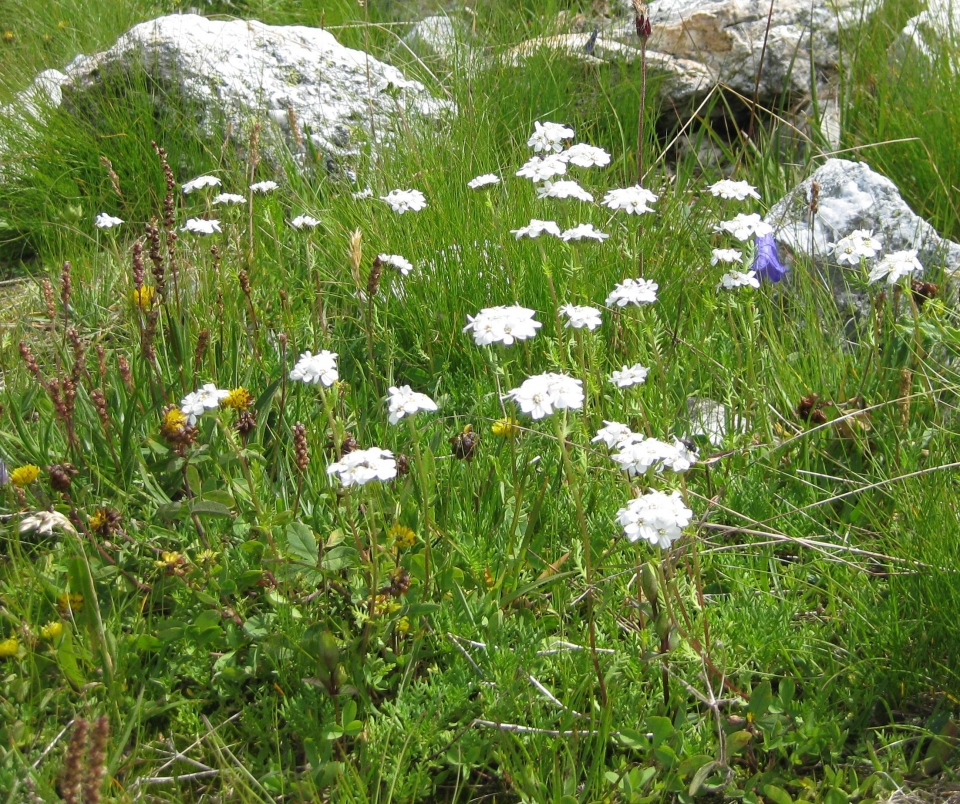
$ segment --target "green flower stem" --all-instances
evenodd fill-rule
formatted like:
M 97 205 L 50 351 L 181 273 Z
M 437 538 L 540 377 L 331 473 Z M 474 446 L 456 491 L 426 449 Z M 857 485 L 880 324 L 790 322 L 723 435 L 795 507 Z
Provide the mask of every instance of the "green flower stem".
M 421 508 L 424 525 L 424 587 L 425 591 L 429 588 L 431 559 L 431 541 L 434 528 L 432 512 L 430 504 L 431 492 L 428 474 L 424 463 L 419 431 L 415 425 L 414 416 L 406 416 L 407 423 L 413 447 L 417 476 L 421 494 Z
M 592 660 L 599 684 L 601 705 L 607 707 L 607 694 L 605 682 L 599 663 L 596 646 L 596 636 L 592 579 L 592 551 L 589 528 L 583 507 L 579 473 L 575 471 L 566 440 L 566 417 L 554 416 L 553 418 L 557 439 L 560 447 L 565 474 L 570 488 L 573 494 L 579 523 L 583 540 L 585 579 L 587 590 L 586 600 L 587 604 L 589 642 Z
M 342 439 L 342 433 L 338 425 L 336 418 L 333 413 L 333 405 L 330 399 L 326 388 L 320 383 L 319 388 L 323 410 L 331 431 L 331 437 L 333 441 L 335 460 L 339 461 L 341 457 Z
M 232 429 L 224 424 L 218 417 L 217 420 L 217 426 L 223 433 L 225 440 L 239 460 L 247 484 L 251 499 L 258 522 L 263 520 L 262 510 L 259 503 L 256 491 L 256 486 L 253 480 L 248 460 L 245 454 L 245 450 L 237 443 Z

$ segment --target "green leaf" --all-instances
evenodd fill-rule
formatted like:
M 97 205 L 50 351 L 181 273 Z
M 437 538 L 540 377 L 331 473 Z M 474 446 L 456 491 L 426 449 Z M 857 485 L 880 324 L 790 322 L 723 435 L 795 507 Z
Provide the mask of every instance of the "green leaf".
M 233 513 L 229 507 L 217 502 L 200 499 L 193 499 L 188 504 L 188 509 L 191 514 L 198 515 L 220 517 L 233 517 Z
M 791 678 L 785 678 L 780 681 L 778 690 L 780 702 L 784 710 L 788 708 L 794 699 L 796 687 L 794 680 Z
M 696 795 L 710 774 L 718 767 L 720 767 L 720 763 L 714 760 L 711 760 L 702 765 L 697 771 L 690 783 L 688 790 L 689 795 L 694 796 Z
M 770 682 L 769 679 L 765 679 L 754 688 L 750 700 L 748 711 L 758 717 L 766 713 L 773 699 Z
M 731 756 L 736 755 L 746 747 L 753 739 L 751 732 L 744 730 L 740 730 L 727 735 L 726 740 L 726 753 Z
M 775 804 L 794 804 L 791 796 L 783 789 L 777 786 L 771 784 L 763 785 L 762 791 L 763 795 L 771 800 Z
M 670 719 L 662 716 L 651 716 L 647 722 L 647 726 L 653 735 L 653 743 L 654 747 L 658 747 L 676 732 Z
M 638 731 L 626 728 L 620 731 L 618 738 L 622 744 L 626 747 L 634 750 L 643 751 L 647 750 L 649 746 L 649 742 L 646 736 Z
M 289 553 L 295 557 L 312 566 L 316 566 L 318 559 L 318 544 L 312 529 L 300 522 L 292 522 L 286 526 L 287 549 Z

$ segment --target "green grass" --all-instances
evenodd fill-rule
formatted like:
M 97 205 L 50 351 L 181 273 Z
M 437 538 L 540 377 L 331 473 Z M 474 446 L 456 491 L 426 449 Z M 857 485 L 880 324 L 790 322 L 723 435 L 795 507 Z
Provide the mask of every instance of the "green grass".
M 702 126 L 694 135 L 715 142 L 764 196 L 755 207 L 711 198 L 704 186 L 718 178 L 687 153 L 658 157 L 646 184 L 659 194 L 655 213 L 636 218 L 578 202 L 538 200 L 529 182 L 515 177 L 535 120 L 560 120 L 614 156 L 609 168 L 570 171 L 595 195 L 635 182 L 638 83 L 629 70 L 589 68 L 542 56 L 522 70 L 494 66 L 472 79 L 429 65 L 461 109 L 443 128 L 410 128 L 397 148 L 360 162 L 356 186 L 322 172 L 261 163 L 256 176 L 282 185 L 247 208 L 218 208 L 224 234 L 202 239 L 160 229 L 165 289 L 145 311 L 133 304 L 133 248 L 149 219 L 163 217 L 164 172 L 150 141 L 165 146 L 177 183 L 214 171 L 227 191 L 244 192 L 249 167 L 234 149 L 194 135 L 191 109 L 158 107 L 147 82 L 124 85 L 123 102 L 90 109 L 86 120 L 53 114 L 38 139 L 22 147 L 21 178 L 0 184 L 8 253 L 32 252 L 18 310 L 0 334 L 3 381 L 0 452 L 8 467 L 40 466 L 35 483 L 1 488 L 0 637 L 0 667 L 0 790 L 55 801 L 73 717 L 110 719 L 104 800 L 233 801 L 648 801 L 733 796 L 748 802 L 884 800 L 898 787 L 949 782 L 957 673 L 956 418 L 957 315 L 941 300 L 897 314 L 889 301 L 845 346 L 843 324 L 817 274 L 800 260 L 788 285 L 718 294 L 721 267 L 709 266 L 714 223 L 741 211 L 762 211 L 818 162 L 815 148 L 785 160 L 784 130 L 767 128 L 752 152 Z M 950 137 L 938 130 L 913 157 L 881 139 L 926 123 L 894 101 L 881 44 L 859 51 L 845 93 L 852 105 L 844 137 L 899 182 L 912 202 L 949 233 Z M 699 439 L 701 461 L 682 477 L 666 472 L 628 481 L 591 437 L 609 419 L 663 439 L 688 433 L 687 398 L 717 399 L 748 425 L 716 447 Z M 422 72 L 394 43 L 399 4 L 274 3 L 215 8 L 275 23 L 345 25 L 343 39 Z M 623 539 L 616 511 L 646 488 L 681 490 L 695 516 L 670 553 Z M 200 417 L 194 442 L 181 451 L 160 431 L 164 408 L 207 383 L 250 391 L 257 422 L 243 438 L 231 409 Z M 409 475 L 344 491 L 324 472 L 344 434 L 408 456 Z M 500 394 L 544 371 L 565 372 L 584 380 L 586 408 L 533 422 Z M 462 328 L 482 307 L 516 303 L 537 310 L 538 336 L 512 346 L 476 347 Z M 642 275 L 660 284 L 655 305 L 605 311 L 595 333 L 561 328 L 558 304 L 602 304 L 615 282 Z M 476 8 L 484 43 L 498 50 L 550 29 L 549 9 L 486 2 Z M 38 69 L 68 60 L 71 49 L 42 50 L 47 10 L 24 1 L 16 40 L 21 76 L 0 69 L 8 97 Z M 534 218 L 592 224 L 612 236 L 604 244 L 517 239 L 509 232 Z M 299 353 L 336 351 L 341 382 L 325 391 L 287 379 Z M 83 49 L 102 47 L 131 23 L 165 9 L 116 5 L 117 16 L 84 17 Z M 432 397 L 440 411 L 390 426 L 384 402 L 388 386 L 405 384 Z M 376 254 L 404 254 L 417 268 L 406 278 L 387 270 L 371 303 L 362 301 Z M 945 110 L 947 71 L 935 67 L 936 82 L 913 78 L 913 108 Z M 18 533 L 25 516 L 49 508 L 69 517 L 79 532 Z M 375 197 L 409 186 L 425 192 L 428 208 L 399 217 Z M 651 369 L 645 385 L 623 391 L 607 381 L 612 371 L 639 361 Z M 640 561 L 663 571 L 656 606 L 632 581 Z M 175 192 L 176 224 L 205 211 L 204 195 Z M 860 41 L 891 39 L 903 21 L 889 9 Z M 804 420 L 796 408 L 811 393 L 828 403 L 826 425 Z M 468 425 L 480 436 L 473 461 L 457 460 L 452 447 Z M 465 182 L 481 173 L 500 172 L 504 183 L 476 193 Z M 292 430 L 303 423 L 310 466 L 301 473 Z M 322 221 L 313 232 L 294 232 L 286 222 L 304 212 Z M 56 463 L 77 468 L 67 490 L 51 487 Z M 519 419 L 520 432 L 502 439 L 491 426 L 505 415 Z M 101 210 L 129 221 L 104 233 L 91 224 Z M 73 411 L 57 412 L 66 378 L 77 385 Z M 413 546 L 393 546 L 395 524 L 416 532 Z M 148 242 L 141 242 L 148 286 L 157 282 Z M 118 198 L 100 157 L 110 159 L 123 193 Z M 42 379 L 32 376 L 21 351 L 33 353 Z M 62 261 L 71 261 L 69 292 L 63 292 Z M 373 200 L 351 195 L 369 184 Z

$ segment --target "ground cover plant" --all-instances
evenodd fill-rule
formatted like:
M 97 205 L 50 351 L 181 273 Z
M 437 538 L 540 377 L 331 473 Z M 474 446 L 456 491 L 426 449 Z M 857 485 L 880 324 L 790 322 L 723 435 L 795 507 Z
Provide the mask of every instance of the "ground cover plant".
M 242 150 L 190 132 L 188 110 L 157 120 L 146 84 L 128 87 L 129 106 L 102 109 L 87 122 L 55 113 L 0 190 L 0 214 L 23 254 L 0 341 L 3 555 L 0 571 L 0 783 L 6 801 L 645 801 L 735 798 L 750 802 L 885 800 L 906 788 L 947 789 L 955 766 L 958 588 L 955 298 L 941 266 L 890 252 L 867 231 L 837 244 L 833 257 L 872 301 L 871 315 L 851 325 L 839 318 L 827 283 L 804 255 L 783 266 L 760 215 L 824 156 L 768 109 L 753 143 L 719 134 L 704 117 L 689 130 L 724 154 L 726 174 L 656 135 L 656 76 L 647 83 L 644 174 L 638 177 L 639 76 L 540 55 L 521 69 L 492 63 L 478 79 L 414 61 L 390 32 L 396 6 L 276 4 L 214 7 L 276 23 L 325 23 L 454 97 L 460 112 L 439 130 L 407 125 L 394 148 L 374 148 L 348 173 L 264 152 L 261 122 L 251 119 Z M 889 155 L 870 123 L 895 113 L 867 84 L 888 79 L 880 47 L 850 75 L 847 145 Z M 558 9 L 487 3 L 475 8 L 477 34 L 493 52 L 554 28 Z M 942 194 L 951 144 L 944 137 L 923 142 L 909 197 L 946 232 L 956 225 Z M 13 42 L 43 41 L 43 8 L 25 2 Z M 945 108 L 919 67 L 912 86 L 916 104 Z M 118 34 L 106 13 L 101 26 L 84 16 L 91 50 Z M 904 11 L 891 7 L 872 33 L 892 39 Z M 143 5 L 142 19 L 172 9 Z

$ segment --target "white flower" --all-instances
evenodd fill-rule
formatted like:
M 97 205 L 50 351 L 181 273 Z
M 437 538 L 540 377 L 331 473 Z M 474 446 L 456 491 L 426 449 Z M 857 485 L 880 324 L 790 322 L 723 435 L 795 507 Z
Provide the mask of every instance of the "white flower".
M 576 241 L 587 239 L 593 240 L 601 242 L 609 238 L 608 234 L 596 230 L 592 224 L 581 224 L 577 226 L 569 229 L 562 232 L 561 237 L 565 242 Z
M 403 276 L 407 276 L 413 268 L 412 264 L 402 256 L 398 255 L 381 254 L 377 257 L 382 263 L 400 272 Z
M 207 410 L 219 407 L 220 401 L 229 395 L 229 390 L 218 389 L 213 383 L 207 383 L 200 389 L 186 395 L 181 401 L 180 410 L 187 418 L 191 425 L 195 423 L 197 418 Z
M 352 198 L 359 200 L 362 200 L 373 197 L 373 191 L 369 186 L 363 189 L 352 193 Z
M 664 459 L 664 466 L 671 469 L 674 473 L 681 474 L 685 472 L 698 461 L 698 453 L 695 447 L 693 448 L 687 446 L 687 444 L 680 440 L 675 438 L 673 444 L 675 454 Z
M 755 188 L 745 181 L 735 181 L 726 179 L 717 182 L 708 188 L 713 196 L 729 200 L 733 199 L 741 201 L 745 200 L 749 197 L 759 200 L 761 197 Z
M 724 231 L 732 235 L 740 241 L 746 241 L 754 237 L 760 237 L 773 233 L 773 227 L 762 221 L 759 214 L 741 214 L 736 215 L 732 220 L 722 222 L 715 227 L 715 231 L 719 232 Z
M 635 435 L 631 429 L 626 425 L 621 423 L 603 420 L 606 426 L 597 431 L 596 435 L 591 441 L 592 443 L 603 442 L 610 449 L 619 448 L 619 446 L 631 437 Z
M 216 187 L 221 185 L 221 180 L 214 176 L 204 175 L 195 178 L 187 182 L 182 185 L 182 193 L 189 194 L 197 190 L 207 187 Z
M 593 202 L 593 196 L 587 191 L 582 188 L 576 181 L 570 180 L 562 180 L 554 182 L 547 182 L 537 191 L 538 198 L 556 198 L 560 199 L 569 198 L 574 198 L 586 202 Z
M 533 157 L 518 170 L 515 175 L 529 179 L 536 183 L 548 180 L 556 176 L 565 174 L 567 170 L 566 162 L 558 155 L 551 155 L 544 157 Z
M 254 193 L 265 194 L 274 190 L 279 186 L 275 181 L 268 180 L 259 182 L 250 185 L 250 190 L 254 192 Z
M 601 203 L 612 210 L 622 209 L 629 214 L 642 214 L 653 211 L 648 205 L 658 200 L 658 195 L 638 185 L 631 187 L 611 190 L 607 192 Z
M 477 189 L 488 186 L 499 184 L 501 180 L 499 176 L 491 173 L 492 174 L 484 174 L 476 177 L 467 183 L 468 188 Z
M 829 247 L 832 252 L 837 263 L 858 266 L 862 258 L 869 259 L 875 258 L 882 248 L 881 240 L 873 237 L 873 232 L 869 230 L 855 230 L 851 234 Z
M 515 305 L 513 306 L 501 306 L 483 309 L 474 317 L 468 316 L 468 324 L 463 328 L 464 332 L 472 329 L 475 342 L 479 347 L 499 342 L 511 346 L 515 341 L 533 338 L 536 334 L 536 330 L 543 325 L 533 319 L 535 311 Z
M 644 383 L 650 369 L 638 363 L 630 367 L 624 366 L 621 371 L 613 371 L 610 378 L 610 382 L 620 388 L 625 388 Z
M 558 237 L 562 236 L 558 225 L 553 221 L 545 221 L 532 218 L 529 225 L 516 230 L 511 230 L 518 240 L 523 237 L 535 238 L 539 237 L 542 233 L 546 233 Z
M 19 524 L 19 531 L 21 535 L 33 532 L 42 535 L 52 535 L 54 529 L 58 528 L 67 532 L 77 534 L 76 528 L 65 515 L 57 511 L 41 510 L 22 518 Z
M 537 152 L 547 152 L 551 151 L 558 152 L 562 151 L 562 141 L 574 137 L 574 130 L 563 125 L 550 122 L 541 123 L 538 120 L 535 124 L 535 132 L 526 143 Z
M 319 225 L 322 222 L 308 215 L 300 215 L 290 221 L 290 226 L 298 230 L 306 228 L 312 229 Z
M 566 327 L 575 329 L 586 328 L 592 331 L 598 328 L 601 324 L 601 313 L 598 309 L 588 306 L 568 305 L 561 306 L 559 312 L 567 317 Z
M 303 352 L 289 375 L 290 380 L 303 382 L 309 384 L 322 384 L 329 387 L 338 380 L 337 359 L 337 354 L 324 349 L 321 353 L 315 355 L 308 351 Z
M 621 450 L 610 458 L 631 476 L 642 475 L 654 467 L 658 473 L 662 470 L 665 461 L 672 461 L 676 456 L 676 450 L 672 445 L 655 438 L 645 438 L 638 434 L 621 439 L 617 446 Z
M 243 204 L 247 199 L 242 195 L 229 193 L 221 193 L 212 200 L 212 205 L 231 204 Z
M 187 220 L 181 230 L 196 234 L 209 235 L 215 232 L 221 232 L 219 220 L 211 219 L 210 220 L 197 218 L 193 218 Z
M 392 452 L 375 447 L 363 450 L 355 450 L 346 455 L 340 460 L 329 465 L 326 470 L 328 475 L 336 474 L 343 486 L 362 485 L 374 480 L 386 481 L 395 478 L 397 473 L 396 463 Z
M 625 535 L 632 543 L 642 539 L 663 549 L 667 549 L 682 536 L 682 529 L 690 523 L 693 513 L 684 503 L 679 492 L 675 491 L 671 494 L 653 490 L 631 501 L 626 507 L 619 510 L 617 514 L 617 522 L 623 527 Z
M 389 420 L 390 424 L 397 424 L 402 417 L 409 415 L 413 415 L 420 411 L 437 411 L 437 405 L 431 398 L 424 394 L 413 391 L 408 384 L 401 387 L 391 386 L 388 390 L 389 396 L 388 400 Z
M 614 290 L 607 297 L 605 303 L 608 307 L 614 304 L 621 307 L 631 304 L 637 305 L 655 303 L 657 296 L 658 284 L 652 280 L 628 278 L 615 286 Z
M 388 195 L 380 198 L 389 204 L 396 213 L 402 214 L 408 211 L 419 211 L 425 208 L 427 204 L 424 194 L 420 190 L 411 189 L 409 190 L 391 190 Z
M 716 248 L 712 250 L 711 265 L 714 266 L 721 262 L 728 263 L 740 263 L 742 259 L 742 252 L 735 249 L 730 249 Z
M 578 409 L 582 407 L 584 399 L 581 381 L 563 374 L 546 373 L 533 376 L 524 381 L 519 388 L 514 389 L 506 394 L 506 398 L 511 398 L 519 405 L 522 412 L 530 415 L 535 421 L 560 409 Z
M 102 229 L 109 229 L 124 223 L 124 221 L 120 218 L 111 216 L 106 213 L 100 213 L 96 216 L 95 223 L 95 227 Z
M 748 286 L 759 289 L 760 283 L 755 271 L 744 272 L 735 270 L 732 270 L 723 275 L 718 285 L 718 289 L 726 289 L 730 290 L 742 287 Z
M 565 151 L 561 152 L 560 157 L 565 161 L 573 165 L 586 168 L 595 166 L 602 167 L 609 165 L 611 160 L 610 154 L 601 148 L 584 143 L 578 143 L 573 145 Z
M 870 271 L 868 282 L 873 283 L 885 278 L 888 285 L 894 285 L 903 277 L 916 273 L 922 272 L 923 267 L 917 258 L 917 249 L 894 252 L 887 255 Z

